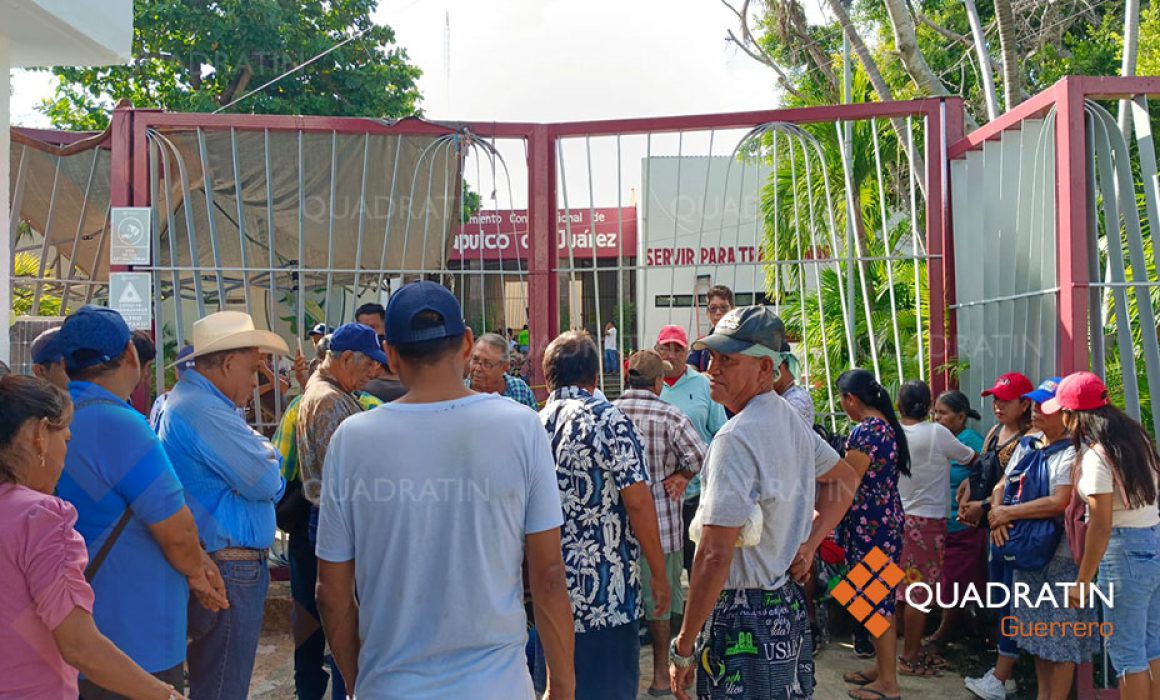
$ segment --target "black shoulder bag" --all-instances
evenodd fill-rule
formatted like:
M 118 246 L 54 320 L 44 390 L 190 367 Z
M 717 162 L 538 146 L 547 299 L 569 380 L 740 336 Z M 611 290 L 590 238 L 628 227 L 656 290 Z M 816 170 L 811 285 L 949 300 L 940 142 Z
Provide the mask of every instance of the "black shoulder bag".
M 132 516 L 131 507 L 127 506 L 125 510 L 120 517 L 110 534 L 85 569 L 85 575 L 86 581 L 91 583 L 95 576 L 107 557 L 112 548 L 123 532 Z M 105 404 L 126 407 L 126 404 L 109 399 L 97 398 L 80 402 L 74 408 L 74 414 L 84 408 L 96 404 Z

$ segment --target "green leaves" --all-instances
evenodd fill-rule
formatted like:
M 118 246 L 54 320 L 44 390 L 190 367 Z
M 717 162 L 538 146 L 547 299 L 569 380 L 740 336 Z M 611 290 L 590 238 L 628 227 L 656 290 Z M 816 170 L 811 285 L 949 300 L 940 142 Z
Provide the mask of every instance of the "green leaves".
M 42 104 L 41 109 L 59 129 L 98 130 L 107 127 L 111 110 L 120 99 L 128 99 L 138 108 L 158 107 L 172 111 L 211 112 L 287 72 L 359 32 L 367 33 L 227 110 L 231 112 L 396 118 L 419 114 L 418 69 L 410 63 L 406 51 L 394 45 L 394 30 L 371 21 L 375 0 L 221 0 L 209 3 L 192 0 L 136 0 L 132 62 L 127 66 L 52 69 L 61 81 L 53 98 Z

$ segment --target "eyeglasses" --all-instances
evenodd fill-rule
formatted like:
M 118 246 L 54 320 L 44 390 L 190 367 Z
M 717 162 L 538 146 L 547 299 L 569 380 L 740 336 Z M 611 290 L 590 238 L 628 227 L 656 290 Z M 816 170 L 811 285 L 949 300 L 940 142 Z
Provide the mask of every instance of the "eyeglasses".
M 726 313 L 730 311 L 732 307 L 728 305 L 710 305 L 706 308 L 709 312 L 718 313 Z
M 504 361 L 492 361 L 472 356 L 469 360 L 469 364 L 480 367 L 486 370 L 493 370 L 503 365 Z

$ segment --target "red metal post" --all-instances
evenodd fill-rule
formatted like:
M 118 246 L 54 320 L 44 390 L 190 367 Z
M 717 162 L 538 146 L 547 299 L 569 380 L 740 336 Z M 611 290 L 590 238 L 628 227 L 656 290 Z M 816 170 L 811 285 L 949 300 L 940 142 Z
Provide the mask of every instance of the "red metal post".
M 528 145 L 529 263 L 528 286 L 528 311 L 530 336 L 529 359 L 533 384 L 543 384 L 542 358 L 548 344 L 558 331 L 558 296 L 556 230 L 556 169 L 555 140 L 550 136 L 548 125 L 537 125 L 532 129 Z
M 1088 286 L 1089 282 L 1088 261 L 1086 138 L 1084 119 L 1084 95 L 1082 83 L 1066 77 L 1053 88 L 1057 95 L 1057 112 L 1055 128 L 1056 161 L 1057 259 L 1057 278 L 1059 289 L 1058 313 L 1060 326 L 1056 372 L 1061 375 L 1088 368 L 1089 339 L 1088 334 Z
M 139 197 L 136 186 L 138 162 L 136 151 L 134 124 L 134 111 L 129 101 L 122 101 L 114 110 L 111 121 L 110 160 L 110 206 L 116 207 L 138 206 L 137 201 Z M 146 390 L 139 388 L 131 396 L 131 402 L 138 411 L 147 415 L 149 408 L 149 398 Z M 132 271 L 130 266 L 110 265 L 109 273 Z
M 957 300 L 956 285 L 953 222 L 953 203 L 948 195 L 941 229 L 943 256 L 942 262 L 946 307 L 945 354 L 947 363 L 958 358 L 957 333 L 957 314 L 953 307 Z M 945 132 L 944 148 L 949 149 L 950 145 L 963 140 L 965 107 L 964 102 L 961 98 L 948 98 L 943 100 Z M 948 372 L 945 376 L 945 382 L 939 391 L 958 385 L 957 379 Z M 950 188 L 949 162 L 944 164 L 946 179 L 946 190 Z

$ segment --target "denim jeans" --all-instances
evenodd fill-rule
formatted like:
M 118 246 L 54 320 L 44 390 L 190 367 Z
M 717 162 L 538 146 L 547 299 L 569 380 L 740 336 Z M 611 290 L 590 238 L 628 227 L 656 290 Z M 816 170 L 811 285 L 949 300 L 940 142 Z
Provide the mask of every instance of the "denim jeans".
M 191 596 L 189 604 L 187 661 L 189 668 L 190 700 L 230 700 L 247 697 L 260 636 L 269 581 L 268 563 L 263 559 L 250 561 L 219 561 L 218 566 L 225 581 L 230 607 L 219 612 L 210 612 Z
M 295 617 L 302 616 L 303 620 L 293 619 L 293 628 L 313 628 L 313 632 L 295 649 L 295 681 L 298 700 L 321 700 L 324 696 L 328 673 L 323 668 L 324 663 L 329 669 L 333 700 L 346 700 L 345 684 L 332 656 L 325 654 L 326 639 L 316 601 L 317 561 L 315 550 L 319 512 L 318 507 L 312 507 L 306 527 L 301 532 L 290 534 L 290 555 L 292 596 L 296 604 L 293 610 Z
M 616 350 L 612 349 L 604 349 L 604 373 L 618 373 L 618 354 Z
M 995 552 L 993 545 L 989 550 L 989 582 L 1003 583 L 1008 591 L 1013 590 L 1014 570 L 1006 565 L 1000 555 Z M 1012 637 L 1004 635 L 1002 631 L 1002 624 L 1000 621 L 1000 630 L 997 642 L 999 656 L 1018 658 L 1020 652 L 1016 640 Z M 1011 614 L 1011 605 L 1009 601 L 999 612 L 999 621 Z
M 1114 633 L 1107 641 L 1109 657 L 1118 674 L 1147 672 L 1149 661 L 1160 659 L 1160 525 L 1146 528 L 1113 528 L 1100 568 L 1098 583 L 1101 591 L 1108 594 L 1110 584 L 1114 593 L 1114 607 L 1104 606 L 1104 620 L 1113 623 Z

